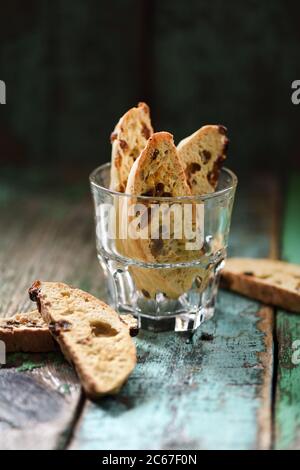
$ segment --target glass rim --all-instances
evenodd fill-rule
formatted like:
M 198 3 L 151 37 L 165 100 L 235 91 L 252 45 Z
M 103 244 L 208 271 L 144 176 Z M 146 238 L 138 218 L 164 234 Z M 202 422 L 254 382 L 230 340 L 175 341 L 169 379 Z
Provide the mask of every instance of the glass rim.
M 222 167 L 221 172 L 225 173 L 230 176 L 231 180 L 231 184 L 224 188 L 214 192 L 202 195 L 180 196 L 173 197 L 151 196 L 144 196 L 118 192 L 105 187 L 100 185 L 96 180 L 96 176 L 99 172 L 111 167 L 111 163 L 107 162 L 94 169 L 89 176 L 89 180 L 91 185 L 99 189 L 112 196 L 125 197 L 132 198 L 134 197 L 142 200 L 169 201 L 177 201 L 206 200 L 213 199 L 231 192 L 236 189 L 238 183 L 238 179 L 234 172 L 226 167 Z

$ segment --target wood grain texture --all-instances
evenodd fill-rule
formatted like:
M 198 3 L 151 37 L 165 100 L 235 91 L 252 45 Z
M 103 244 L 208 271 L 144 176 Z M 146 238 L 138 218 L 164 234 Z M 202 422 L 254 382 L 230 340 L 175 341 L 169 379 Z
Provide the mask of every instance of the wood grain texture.
M 62 194 L 28 194 L 20 189 L 19 185 L 14 186 L 10 184 L 6 186 L 2 183 L 0 191 L 0 215 L 1 221 L 0 254 L 1 277 L 0 292 L 0 316 L 4 317 L 15 313 L 32 309 L 33 304 L 29 299 L 27 291 L 33 281 L 38 278 L 42 280 L 60 280 L 101 296 L 104 288 L 97 261 L 95 248 L 92 205 L 89 199 L 88 186 L 83 200 L 81 192 L 75 192 L 61 200 Z
M 185 338 L 170 332 L 158 335 L 142 332 L 136 339 L 138 354 L 138 366 L 118 397 L 105 399 L 99 404 L 88 402 L 77 426 L 70 447 L 74 449 L 240 449 L 269 448 L 271 439 L 271 390 L 273 357 L 272 352 L 272 311 L 268 308 L 262 308 L 258 303 L 227 292 L 220 292 L 215 317 L 198 331 L 190 343 Z M 238 191 L 231 241 L 231 255 L 269 256 L 271 232 L 273 228 L 272 209 L 269 204 L 261 204 L 262 200 L 272 201 L 274 185 L 265 180 L 256 184 L 255 188 Z
M 30 449 L 58 449 L 64 447 L 68 438 L 71 427 L 79 406 L 81 393 L 77 378 L 72 367 L 66 363 L 61 353 L 31 354 L 16 353 L 8 355 L 7 364 L 5 368 L 0 369 L 0 448 L 5 450 Z
M 94 245 L 94 231 L 92 213 L 92 205 L 88 198 L 88 186 L 84 199 L 74 190 L 69 196 L 56 189 L 49 193 L 49 188 L 28 191 L 28 181 L 24 180 L 22 184 L 14 180 L 7 182 L 1 180 L 0 189 L 0 218 L 1 222 L 0 245 L 0 316 L 7 316 L 16 312 L 32 309 L 32 304 L 29 300 L 27 291 L 33 281 L 38 278 L 45 280 L 62 280 L 102 296 L 101 280 Z M 68 439 L 72 423 L 76 415 L 81 397 L 81 389 L 73 369 L 66 363 L 60 354 L 38 355 L 21 354 L 8 356 L 8 366 L 0 368 L 0 448 L 11 449 L 51 449 L 64 447 Z
M 300 351 L 300 345 L 294 342 L 300 340 L 300 320 L 299 315 L 295 315 L 282 311 L 278 311 L 276 326 L 278 343 L 278 374 L 275 413 L 275 422 L 276 426 L 275 439 L 275 447 L 278 449 L 300 449 L 300 366 L 299 362 L 300 352 L 298 355 L 296 350 Z M 291 178 L 288 190 L 283 230 L 282 246 L 283 250 L 282 254 L 282 258 L 287 261 L 295 263 L 300 263 L 299 239 L 300 237 L 300 221 L 299 217 L 300 203 L 300 175 L 296 174 Z

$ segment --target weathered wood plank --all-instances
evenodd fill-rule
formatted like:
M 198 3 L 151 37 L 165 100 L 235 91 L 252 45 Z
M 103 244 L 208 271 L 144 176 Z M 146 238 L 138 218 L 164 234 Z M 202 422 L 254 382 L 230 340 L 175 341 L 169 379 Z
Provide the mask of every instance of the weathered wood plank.
M 100 272 L 95 254 L 92 204 L 89 198 L 88 187 L 84 200 L 80 196 L 72 195 L 66 201 L 52 195 L 24 195 L 16 188 L 7 189 L 7 198 L 0 199 L 1 234 L 0 239 L 0 259 L 1 273 L 0 296 L 0 316 L 11 315 L 18 311 L 24 311 L 33 305 L 29 300 L 27 290 L 33 280 L 39 278 L 46 280 L 63 280 L 103 296 L 103 284 L 100 277 Z M 2 195 L 6 192 L 5 187 L 1 186 Z
M 4 316 L 33 307 L 28 298 L 27 289 L 36 278 L 47 280 L 62 280 L 86 289 L 102 297 L 101 279 L 94 247 L 94 234 L 92 206 L 87 187 L 84 199 L 74 191 L 69 197 L 56 191 L 51 194 L 45 189 L 44 193 L 32 190 L 32 193 L 26 191 L 26 181 L 21 185 L 16 181 L 5 182 L 1 179 L 0 190 L 0 218 L 1 222 L 0 243 L 0 315 Z M 57 353 L 48 355 L 8 355 L 8 367 L 0 368 L 0 448 L 4 449 L 36 448 L 51 449 L 65 446 L 81 397 L 81 389 L 73 369 L 64 361 L 61 355 Z
M 97 404 L 88 401 L 75 431 L 70 448 L 75 449 L 236 449 L 270 448 L 271 433 L 272 330 L 272 311 L 268 308 L 262 308 L 258 303 L 227 292 L 220 292 L 215 317 L 201 328 L 190 343 L 180 336 L 169 333 L 157 335 L 143 331 L 136 339 L 139 358 L 137 368 L 117 398 L 108 398 Z M 267 256 L 270 250 L 270 236 L 274 226 L 272 218 L 274 213 L 270 204 L 262 204 L 261 201 L 273 201 L 274 187 L 264 180 L 261 184 L 238 193 L 231 240 L 231 255 Z
M 5 450 L 30 449 L 55 449 L 64 447 L 68 438 L 70 426 L 71 427 L 80 403 L 80 387 L 75 373 L 72 367 L 66 363 L 61 353 L 35 354 L 21 354 L 17 353 L 8 355 L 6 367 L 0 370 L 0 448 Z
M 297 358 L 293 358 L 293 354 L 297 351 L 293 349 L 293 343 L 300 339 L 300 320 L 299 315 L 278 311 L 276 326 L 278 343 L 278 374 L 276 400 L 275 415 L 276 428 L 275 439 L 275 447 L 278 449 L 300 449 L 300 366 L 297 362 Z M 283 230 L 282 249 L 282 258 L 290 262 L 300 263 L 299 238 L 300 240 L 300 220 L 299 216 L 300 204 L 300 174 L 293 176 L 290 181 L 287 199 Z

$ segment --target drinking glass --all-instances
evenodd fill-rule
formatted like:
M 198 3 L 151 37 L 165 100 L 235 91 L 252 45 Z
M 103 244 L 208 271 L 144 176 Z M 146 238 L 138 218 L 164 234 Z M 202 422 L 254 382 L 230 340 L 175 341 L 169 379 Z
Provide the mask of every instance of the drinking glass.
M 140 327 L 153 331 L 189 331 L 197 329 L 203 321 L 212 317 L 218 289 L 219 277 L 226 255 L 232 210 L 237 183 L 237 179 L 233 172 L 223 167 L 216 192 L 200 196 L 169 197 L 168 194 L 161 196 L 162 188 L 158 188 L 150 194 L 142 196 L 134 196 L 109 190 L 110 172 L 110 164 L 105 164 L 91 172 L 90 183 L 95 209 L 96 242 L 98 258 L 104 272 L 110 302 L 120 314 L 130 313 L 137 317 Z

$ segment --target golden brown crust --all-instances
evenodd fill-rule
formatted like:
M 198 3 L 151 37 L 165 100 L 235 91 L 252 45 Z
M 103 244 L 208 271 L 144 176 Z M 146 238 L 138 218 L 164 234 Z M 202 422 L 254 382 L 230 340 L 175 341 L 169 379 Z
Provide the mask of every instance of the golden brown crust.
M 264 303 L 276 306 L 288 310 L 299 313 L 300 311 L 300 266 L 280 261 L 265 259 L 232 258 L 227 260 L 222 275 L 221 286 Z

